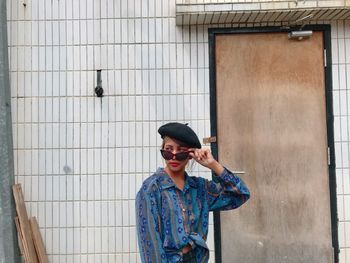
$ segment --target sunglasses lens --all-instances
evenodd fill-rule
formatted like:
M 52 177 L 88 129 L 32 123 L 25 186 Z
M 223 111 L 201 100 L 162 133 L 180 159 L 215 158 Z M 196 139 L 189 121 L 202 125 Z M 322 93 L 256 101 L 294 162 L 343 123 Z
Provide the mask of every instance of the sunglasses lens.
M 165 160 L 169 160 L 173 158 L 173 153 L 169 151 L 161 150 L 161 154 L 162 156 Z
M 181 153 L 177 153 L 176 156 L 176 160 L 181 161 L 182 161 L 188 158 L 189 154 L 189 152 L 179 152 Z
M 175 155 L 175 159 L 179 161 L 182 161 L 187 159 L 189 155 L 189 152 L 179 152 L 181 153 L 176 153 Z M 174 155 L 172 152 L 164 150 L 161 150 L 161 154 L 162 156 L 165 160 L 169 160 L 173 159 Z

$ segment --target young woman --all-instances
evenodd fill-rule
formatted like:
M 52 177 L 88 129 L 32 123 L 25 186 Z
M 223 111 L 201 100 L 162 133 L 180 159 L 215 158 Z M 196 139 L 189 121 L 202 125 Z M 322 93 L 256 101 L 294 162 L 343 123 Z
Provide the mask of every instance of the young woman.
M 163 139 L 162 149 L 160 151 L 165 161 L 165 168 L 160 168 L 151 176 L 145 180 L 136 197 L 136 218 L 139 246 L 142 262 L 152 263 L 169 262 L 208 262 L 209 252 L 206 242 L 208 230 L 209 211 L 213 211 L 234 209 L 240 206 L 249 199 L 250 193 L 243 181 L 224 167 L 214 159 L 209 149 L 202 149 L 197 136 L 189 126 L 179 123 L 169 123 L 160 127 L 158 131 Z M 198 163 L 212 170 L 215 174 L 216 182 L 207 180 L 203 178 L 190 176 L 184 171 L 190 159 L 194 159 Z

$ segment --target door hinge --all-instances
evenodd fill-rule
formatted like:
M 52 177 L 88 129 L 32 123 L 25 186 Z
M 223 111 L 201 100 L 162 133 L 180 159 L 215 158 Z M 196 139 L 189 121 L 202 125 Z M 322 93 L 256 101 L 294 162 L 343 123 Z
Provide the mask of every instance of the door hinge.
M 329 162 L 331 162 L 330 153 L 330 147 L 328 147 L 327 150 L 328 164 L 328 165 L 332 164 Z
M 327 67 L 327 52 L 325 48 L 324 51 L 324 67 Z
M 211 136 L 213 137 L 209 137 L 203 138 L 203 143 L 206 144 L 214 143 L 218 140 L 216 140 L 216 136 Z

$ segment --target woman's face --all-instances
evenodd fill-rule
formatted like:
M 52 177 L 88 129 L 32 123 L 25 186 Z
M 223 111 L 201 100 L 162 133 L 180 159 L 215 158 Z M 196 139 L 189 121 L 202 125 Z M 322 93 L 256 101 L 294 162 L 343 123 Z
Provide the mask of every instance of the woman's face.
M 184 152 L 188 151 L 189 147 L 181 145 L 179 142 L 169 137 L 165 137 L 163 143 L 163 150 L 169 151 L 175 154 L 180 152 Z M 173 158 L 169 160 L 165 160 L 166 165 L 170 171 L 175 172 L 173 173 L 183 172 L 185 169 L 190 157 L 184 160 L 180 161 L 175 159 L 175 155 Z

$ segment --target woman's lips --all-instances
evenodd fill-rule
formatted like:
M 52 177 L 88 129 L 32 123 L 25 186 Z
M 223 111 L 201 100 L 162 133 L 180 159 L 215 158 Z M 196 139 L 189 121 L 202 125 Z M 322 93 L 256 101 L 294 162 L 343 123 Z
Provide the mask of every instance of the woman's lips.
M 179 166 L 179 163 L 171 162 L 168 163 L 173 167 L 175 167 Z

